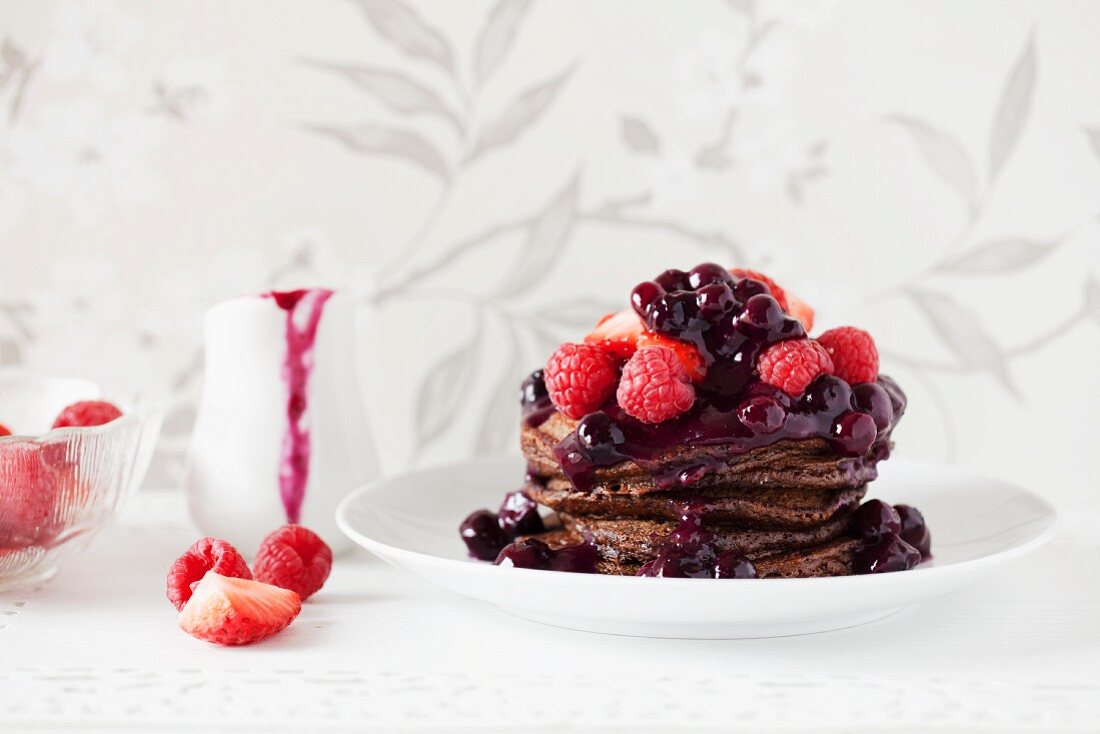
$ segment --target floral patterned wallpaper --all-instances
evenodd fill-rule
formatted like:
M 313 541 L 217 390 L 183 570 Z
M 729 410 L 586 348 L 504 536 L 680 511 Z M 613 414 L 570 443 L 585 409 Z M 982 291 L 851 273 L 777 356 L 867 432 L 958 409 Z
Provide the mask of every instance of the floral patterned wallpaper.
M 577 337 L 603 313 L 623 307 L 631 285 L 666 268 L 713 260 L 765 269 L 816 307 L 822 326 L 857 323 L 876 333 L 887 369 L 910 391 L 911 412 L 897 436 L 903 456 L 965 463 L 1032 482 L 1056 497 L 1086 497 L 1098 463 L 1091 449 L 1100 351 L 1100 52 L 1088 30 L 1100 24 L 1100 6 L 1072 2 L 931 4 L 917 2 L 700 0 L 332 0 L 328 2 L 142 2 L 14 0 L 0 8 L 0 366 L 85 375 L 166 396 L 171 408 L 150 485 L 177 483 L 202 375 L 200 314 L 221 297 L 279 286 L 325 283 L 354 292 L 362 307 L 359 348 L 363 390 L 386 471 L 513 449 L 518 381 L 562 340 Z

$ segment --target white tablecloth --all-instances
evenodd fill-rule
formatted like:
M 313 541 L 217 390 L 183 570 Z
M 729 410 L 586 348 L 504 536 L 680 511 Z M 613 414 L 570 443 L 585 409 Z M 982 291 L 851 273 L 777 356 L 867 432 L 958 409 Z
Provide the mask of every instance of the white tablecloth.
M 168 564 L 196 538 L 174 492 L 141 492 L 123 518 L 50 582 L 37 589 L 0 597 L 0 732 L 66 730 L 203 731 L 526 730 L 530 731 L 683 729 L 877 732 L 938 731 L 1100 732 L 1100 554 L 1090 531 L 1100 512 L 1071 514 L 1061 535 L 1047 548 L 999 573 L 979 587 L 917 607 L 871 625 L 812 636 L 744 641 L 677 641 L 603 636 L 542 626 L 433 588 L 360 552 L 339 558 L 327 585 L 282 635 L 248 648 L 224 649 L 194 640 L 176 628 L 176 613 L 163 596 Z

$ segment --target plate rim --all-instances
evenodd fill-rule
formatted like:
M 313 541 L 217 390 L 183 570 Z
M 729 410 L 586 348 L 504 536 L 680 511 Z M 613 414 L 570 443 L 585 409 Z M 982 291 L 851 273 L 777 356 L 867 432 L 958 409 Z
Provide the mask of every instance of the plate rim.
M 921 566 L 901 574 L 897 573 L 795 578 L 754 579 L 768 583 L 768 588 L 789 588 L 793 586 L 856 585 L 897 583 L 898 578 L 943 578 L 967 573 L 1030 553 L 1046 544 L 1058 534 L 1062 525 L 1061 515 L 1050 501 L 1029 489 L 999 477 L 989 475 L 964 467 L 903 459 L 895 463 L 936 471 L 951 470 L 968 477 L 999 482 L 1027 495 L 1044 509 L 1049 519 L 1047 526 L 1036 536 L 1012 548 L 943 566 Z M 384 484 L 436 472 L 454 472 L 471 465 L 522 461 L 522 455 L 498 454 L 445 463 L 376 479 L 362 485 L 342 499 L 334 512 L 337 527 L 355 543 L 386 562 L 393 563 L 391 558 L 440 568 L 457 567 L 466 573 L 499 573 L 493 564 L 445 557 L 402 548 L 371 538 L 353 527 L 348 517 L 351 507 Z M 565 577 L 579 583 L 598 583 L 638 584 L 630 580 L 638 577 L 597 574 L 565 573 L 539 569 L 510 568 L 510 573 L 545 574 L 549 578 Z M 661 585 L 635 586 L 629 588 L 659 588 L 670 582 L 678 584 L 707 582 L 711 579 L 663 578 Z

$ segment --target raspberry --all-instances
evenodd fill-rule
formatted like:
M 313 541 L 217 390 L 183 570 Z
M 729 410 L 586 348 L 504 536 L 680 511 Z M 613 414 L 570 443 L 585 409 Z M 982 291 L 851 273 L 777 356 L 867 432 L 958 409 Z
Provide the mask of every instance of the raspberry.
M 831 374 L 833 370 L 832 360 L 822 345 L 812 339 L 795 339 L 775 343 L 766 348 L 760 355 L 757 361 L 757 370 L 761 381 L 778 388 L 793 396 L 801 395 L 809 384 L 821 374 Z
M 178 610 L 182 610 L 192 594 L 195 587 L 208 571 L 213 571 L 223 576 L 247 579 L 252 579 L 252 575 L 245 560 L 235 548 L 226 541 L 205 536 L 197 541 L 171 565 L 167 579 L 167 598 Z
M 12 432 L 8 427 L 3 424 L 0 424 L 0 437 L 8 436 L 12 436 Z
M 106 424 L 122 416 L 122 412 L 113 404 L 103 401 L 81 401 L 68 406 L 58 415 L 53 424 L 54 429 L 66 427 L 90 427 Z
M 624 367 L 617 393 L 618 402 L 625 412 L 642 422 L 656 424 L 668 420 L 689 410 L 694 403 L 695 393 L 686 369 L 674 351 L 664 347 L 653 346 L 640 348 Z
M 879 369 L 879 358 L 876 346 L 870 334 L 863 330 L 851 326 L 831 329 L 820 335 L 816 340 L 828 351 L 834 366 L 834 374 L 850 384 L 869 383 L 876 381 Z
M 320 589 L 328 577 L 331 570 L 333 560 L 331 548 L 314 532 L 302 526 L 290 524 L 277 529 L 263 539 L 253 565 L 256 579 L 297 593 L 303 601 Z
M 738 278 L 747 278 L 758 281 L 767 286 L 770 291 L 772 296 L 777 300 L 784 312 L 790 313 L 787 296 L 783 288 L 778 285 L 774 280 L 758 271 L 740 268 L 734 268 L 729 271 Z
M 685 368 L 690 379 L 694 382 L 700 382 L 706 375 L 707 367 L 699 351 L 693 344 L 675 339 L 651 332 L 644 332 L 638 339 L 637 344 L 638 348 L 657 346 L 671 349 L 676 355 Z
M 613 394 L 618 376 L 617 365 L 612 356 L 598 346 L 567 343 L 560 346 L 550 358 L 545 369 L 545 380 L 551 400 L 560 412 L 571 418 L 578 419 L 600 407 Z
M 58 504 L 61 480 L 67 476 L 48 462 L 46 454 L 38 444 L 6 442 L 0 449 L 0 546 L 18 548 L 49 543 L 62 529 L 58 516 Z

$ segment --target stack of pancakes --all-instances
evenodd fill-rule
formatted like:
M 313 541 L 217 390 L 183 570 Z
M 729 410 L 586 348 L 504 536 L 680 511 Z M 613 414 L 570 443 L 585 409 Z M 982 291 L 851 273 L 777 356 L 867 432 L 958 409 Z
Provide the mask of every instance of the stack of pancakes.
M 595 543 L 601 555 L 600 573 L 634 576 L 689 515 L 701 520 L 711 537 L 710 543 L 716 553 L 737 552 L 752 561 L 760 578 L 850 575 L 854 555 L 862 543 L 849 533 L 850 518 L 864 496 L 867 484 L 877 476 L 876 463 L 889 453 L 888 437 L 871 448 L 865 457 L 846 457 L 836 452 L 822 439 L 784 440 L 737 455 L 722 446 L 676 446 L 643 465 L 629 460 L 593 471 L 590 491 L 578 491 L 563 471 L 553 449 L 578 427 L 576 421 L 556 412 L 538 425 L 523 425 L 520 444 L 528 463 L 526 495 L 557 513 L 562 527 L 540 537 L 552 546 L 587 541 Z M 656 476 L 678 476 L 679 482 L 655 481 Z

